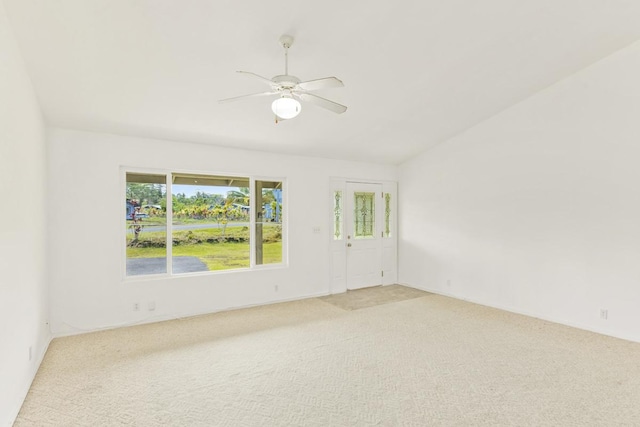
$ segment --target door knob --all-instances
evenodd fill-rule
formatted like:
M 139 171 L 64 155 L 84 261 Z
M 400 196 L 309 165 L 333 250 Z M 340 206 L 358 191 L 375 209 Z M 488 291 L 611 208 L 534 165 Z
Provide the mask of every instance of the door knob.
M 353 244 L 349 243 L 348 242 L 347 247 L 351 247 L 352 245 Z

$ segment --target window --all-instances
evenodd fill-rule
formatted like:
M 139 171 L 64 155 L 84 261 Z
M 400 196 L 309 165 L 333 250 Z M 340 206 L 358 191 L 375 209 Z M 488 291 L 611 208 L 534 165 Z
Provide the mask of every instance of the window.
M 246 268 L 250 267 L 249 192 L 250 181 L 248 177 L 234 177 L 181 174 L 172 174 L 172 208 L 173 212 L 172 243 L 173 248 L 172 253 L 173 273 L 182 273 Z
M 255 261 L 257 265 L 266 264 L 274 264 L 282 262 L 282 219 L 283 215 L 282 206 L 282 182 L 276 181 L 256 181 L 255 186 L 255 202 L 256 206 L 255 231 Z
M 126 271 L 127 275 L 158 274 L 167 273 L 166 250 L 167 231 L 166 214 L 166 176 L 149 174 L 126 173 Z
M 126 276 L 165 274 L 176 274 L 249 268 L 262 265 L 283 263 L 283 180 L 258 180 L 248 177 L 178 173 L 164 174 L 150 174 L 126 172 L 127 188 L 127 261 Z M 172 197 L 166 198 L 167 187 Z

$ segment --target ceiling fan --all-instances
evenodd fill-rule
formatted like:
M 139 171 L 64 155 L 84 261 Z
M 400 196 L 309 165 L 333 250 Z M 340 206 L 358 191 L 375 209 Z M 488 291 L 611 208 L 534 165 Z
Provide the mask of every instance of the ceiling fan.
M 278 95 L 277 99 L 272 102 L 272 110 L 276 116 L 276 122 L 280 119 L 290 119 L 295 117 L 302 111 L 300 101 L 308 102 L 329 110 L 338 114 L 343 113 L 347 110 L 346 106 L 324 98 L 309 92 L 318 90 L 345 86 L 337 77 L 329 77 L 302 82 L 298 77 L 288 74 L 288 49 L 292 46 L 294 39 L 291 35 L 282 35 L 279 40 L 284 49 L 285 61 L 285 71 L 283 75 L 278 75 L 270 79 L 248 71 L 236 71 L 239 73 L 257 78 L 266 83 L 271 87 L 270 91 L 251 94 L 219 100 L 222 103 L 256 97 Z

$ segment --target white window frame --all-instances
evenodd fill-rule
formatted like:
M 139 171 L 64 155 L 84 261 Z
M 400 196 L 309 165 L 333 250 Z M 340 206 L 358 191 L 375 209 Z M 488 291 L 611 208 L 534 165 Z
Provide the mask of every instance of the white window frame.
M 205 275 L 230 274 L 256 270 L 281 269 L 289 267 L 288 246 L 288 217 L 289 213 L 288 204 L 287 179 L 283 177 L 243 174 L 222 172 L 145 168 L 130 166 L 120 166 L 120 200 L 126 200 L 126 173 L 133 173 L 159 175 L 164 175 L 166 179 L 167 209 L 166 214 L 166 273 L 128 276 L 126 270 L 127 259 L 126 246 L 121 243 L 126 242 L 127 234 L 127 227 L 121 227 L 120 241 L 121 251 L 122 282 L 144 281 Z M 172 174 L 197 174 L 195 175 L 234 177 L 249 179 L 250 203 L 249 233 L 250 261 L 249 267 L 210 271 L 179 273 L 174 274 L 172 270 L 173 247 L 172 243 L 173 231 Z M 282 182 L 282 262 L 278 263 L 256 265 L 255 231 L 256 227 L 255 210 L 255 181 Z

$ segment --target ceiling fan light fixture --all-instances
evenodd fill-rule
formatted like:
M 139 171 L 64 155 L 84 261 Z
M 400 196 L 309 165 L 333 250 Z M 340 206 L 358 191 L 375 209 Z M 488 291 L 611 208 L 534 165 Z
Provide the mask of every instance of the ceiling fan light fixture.
M 311 93 L 317 90 L 340 87 L 344 86 L 343 82 L 335 77 L 327 77 L 313 80 L 301 81 L 298 77 L 288 74 L 288 51 L 294 41 L 291 35 L 283 35 L 280 39 L 280 44 L 284 48 L 285 64 L 284 74 L 278 75 L 270 79 L 252 72 L 244 71 L 237 71 L 238 73 L 258 79 L 269 85 L 270 90 L 266 92 L 256 93 L 218 100 L 223 103 L 244 99 L 276 95 L 280 97 L 272 102 L 272 110 L 276 117 L 276 121 L 294 118 L 301 112 L 301 105 L 300 101 L 312 103 L 320 107 L 338 114 L 344 113 L 348 107 Z
M 285 95 L 275 100 L 272 104 L 272 110 L 275 115 L 282 119 L 290 119 L 296 117 L 300 113 L 301 109 L 301 105 L 299 101 L 290 96 Z

